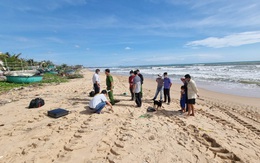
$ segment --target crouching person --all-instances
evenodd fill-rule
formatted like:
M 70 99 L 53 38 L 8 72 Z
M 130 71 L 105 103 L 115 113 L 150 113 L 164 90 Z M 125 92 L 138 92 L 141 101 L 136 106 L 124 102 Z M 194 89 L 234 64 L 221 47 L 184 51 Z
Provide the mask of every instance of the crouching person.
M 103 108 L 107 105 L 111 106 L 110 107 L 110 110 L 113 112 L 111 103 L 107 100 L 106 95 L 107 97 L 107 92 L 106 90 L 102 90 L 100 94 L 95 95 L 91 101 L 89 103 L 89 109 L 93 111 L 95 113 L 100 114 Z

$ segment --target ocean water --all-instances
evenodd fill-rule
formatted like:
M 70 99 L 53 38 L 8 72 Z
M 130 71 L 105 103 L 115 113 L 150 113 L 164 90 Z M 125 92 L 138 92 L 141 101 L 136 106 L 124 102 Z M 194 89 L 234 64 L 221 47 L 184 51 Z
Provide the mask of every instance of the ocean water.
M 234 62 L 216 63 L 194 64 L 184 64 L 162 65 L 141 66 L 129 67 L 123 67 L 125 66 L 117 67 L 110 67 L 111 73 L 123 75 L 128 76 L 130 70 L 139 69 L 145 78 L 150 78 L 155 79 L 158 74 L 162 74 L 167 71 L 169 77 L 171 78 L 174 83 L 181 83 L 180 78 L 186 74 L 190 74 L 192 78 L 196 82 L 197 86 L 203 88 L 214 91 L 224 93 L 237 95 L 242 96 L 251 97 L 255 97 L 260 98 L 260 61 L 253 61 L 251 62 Z M 96 68 L 90 68 L 94 70 Z M 102 70 L 106 68 L 100 68 Z M 175 89 L 180 89 L 178 88 L 172 88 Z

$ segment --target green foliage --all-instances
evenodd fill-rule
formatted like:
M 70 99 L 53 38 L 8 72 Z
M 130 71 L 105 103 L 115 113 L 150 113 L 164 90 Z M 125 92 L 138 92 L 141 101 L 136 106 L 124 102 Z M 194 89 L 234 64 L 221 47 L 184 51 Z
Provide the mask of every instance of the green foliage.
M 68 75 L 67 78 L 70 79 L 81 78 L 85 77 L 81 74 L 70 74 L 72 75 Z
M 23 86 L 27 86 L 30 84 L 22 84 L 10 83 L 2 81 L 0 81 L 0 93 L 2 93 L 6 91 L 10 90 L 14 88 L 25 87 Z
M 55 74 L 49 74 L 47 73 L 43 75 L 43 80 L 39 83 L 59 83 L 66 82 L 69 80 L 67 78 L 59 76 Z
M 32 69 L 32 66 L 41 66 L 46 68 L 50 65 L 52 65 L 56 66 L 56 69 L 59 70 L 60 74 L 65 75 L 65 77 L 54 74 L 47 74 L 47 73 L 43 75 L 43 80 L 40 82 L 36 83 L 24 84 L 20 84 L 4 82 L 0 82 L 0 93 L 2 93 L 12 89 L 27 86 L 42 86 L 46 83 L 57 83 L 68 82 L 68 79 L 83 78 L 83 75 L 78 73 L 83 66 L 79 65 L 73 66 L 69 66 L 66 64 L 58 65 L 54 65 L 52 61 L 48 60 L 46 60 L 38 62 L 33 59 L 26 59 L 20 58 L 21 54 L 22 53 L 15 54 L 11 54 L 8 52 L 5 53 L 0 53 L 0 60 L 2 60 L 4 64 L 3 66 L 7 68 L 11 71 L 16 70 L 27 70 Z M 72 74 L 71 74 L 67 72 L 74 71 L 76 72 Z

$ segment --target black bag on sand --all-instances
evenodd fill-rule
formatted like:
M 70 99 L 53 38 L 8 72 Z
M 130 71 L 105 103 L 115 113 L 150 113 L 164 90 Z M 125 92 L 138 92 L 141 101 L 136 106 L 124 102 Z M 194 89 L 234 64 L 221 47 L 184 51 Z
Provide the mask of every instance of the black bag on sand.
M 48 114 L 47 115 L 53 118 L 58 118 L 69 114 L 69 111 L 64 109 L 58 108 L 53 110 L 48 111 Z
M 96 96 L 95 95 L 95 93 L 96 92 L 93 91 L 89 92 L 89 96 L 92 97 Z
M 38 108 L 44 105 L 45 103 L 43 99 L 41 98 L 36 98 L 32 100 L 31 101 L 29 105 L 29 108 Z
M 154 112 L 157 111 L 153 108 L 150 108 L 150 106 L 147 110 L 147 112 Z

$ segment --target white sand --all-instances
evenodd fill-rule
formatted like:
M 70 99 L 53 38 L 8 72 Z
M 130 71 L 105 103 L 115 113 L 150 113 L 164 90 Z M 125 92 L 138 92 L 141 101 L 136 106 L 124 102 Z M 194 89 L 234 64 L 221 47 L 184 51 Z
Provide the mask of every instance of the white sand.
M 155 81 L 146 79 L 144 85 L 144 93 L 143 104 L 142 108 L 136 108 L 134 102 L 130 100 L 127 77 L 114 76 L 115 84 L 115 98 L 122 101 L 114 106 L 114 113 L 92 114 L 86 109 L 90 99 L 87 95 L 92 88 L 91 78 L 94 73 L 84 70 L 84 79 L 74 79 L 67 83 L 35 88 L 27 88 L 16 90 L 0 95 L 0 163 L 18 163 L 22 162 L 31 163 L 48 163 L 53 162 L 58 163 L 63 162 L 67 163 L 116 162 L 162 163 L 179 162 L 232 162 L 237 161 L 255 163 L 260 161 L 260 105 L 259 98 L 249 98 L 217 93 L 200 89 L 200 97 L 197 101 L 195 117 L 184 118 L 179 112 L 179 91 L 180 85 L 174 85 L 171 91 L 172 101 L 170 105 L 163 105 L 163 108 L 156 113 L 150 113 L 151 117 L 140 116 L 146 114 L 146 108 L 154 106 L 151 100 L 154 96 L 156 85 Z M 56 108 L 64 108 L 70 111 L 69 115 L 56 119 L 46 116 L 47 111 Z M 37 109 L 27 109 L 30 100 L 37 97 L 42 97 L 47 104 Z M 101 72 L 102 88 L 105 88 L 105 75 Z M 122 95 L 127 92 L 127 96 Z

